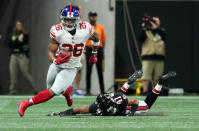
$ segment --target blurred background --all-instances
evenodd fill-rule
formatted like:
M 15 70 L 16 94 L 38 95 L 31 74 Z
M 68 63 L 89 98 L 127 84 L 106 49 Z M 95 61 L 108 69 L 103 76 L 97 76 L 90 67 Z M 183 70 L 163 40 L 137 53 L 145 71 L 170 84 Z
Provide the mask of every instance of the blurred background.
M 199 19 L 198 15 L 199 9 L 199 2 L 195 1 L 157 1 L 149 2 L 151 1 L 117 0 L 71 0 L 73 1 L 63 0 L 1 0 L 0 9 L 0 68 L 0 94 L 9 94 L 10 76 L 9 70 L 10 54 L 8 46 L 16 21 L 19 20 L 23 22 L 26 31 L 29 35 L 29 42 L 28 42 L 30 50 L 29 55 L 30 73 L 33 78 L 35 88 L 39 90 L 44 90 L 46 87 L 46 75 L 50 64 L 47 53 L 49 41 L 50 41 L 49 32 L 52 26 L 53 25 L 58 23 L 60 10 L 64 8 L 69 2 L 73 5 L 81 5 L 83 12 L 82 19 L 88 21 L 88 13 L 91 11 L 97 12 L 97 23 L 103 25 L 106 31 L 106 46 L 104 50 L 104 83 L 106 91 L 115 89 L 123 82 L 137 69 L 141 69 L 142 65 L 141 58 L 142 42 L 139 41 L 139 37 L 141 30 L 141 26 L 145 13 L 149 16 L 158 16 L 161 21 L 161 26 L 165 28 L 167 36 L 165 42 L 166 51 L 165 55 L 164 72 L 172 70 L 176 71 L 178 75 L 175 80 L 170 82 L 169 87 L 171 89 L 181 88 L 187 93 L 199 93 L 199 88 L 197 83 L 199 70 L 199 51 L 198 41 L 199 43 Z M 32 94 L 33 90 L 30 85 L 19 70 L 18 77 L 17 94 Z M 96 68 L 93 68 L 91 91 L 92 94 L 99 94 L 99 89 L 98 78 Z M 81 90 L 85 90 L 86 86 L 86 66 L 83 67 L 81 76 L 80 87 Z M 142 85 L 141 81 L 138 81 L 135 85 L 135 90 L 140 84 Z

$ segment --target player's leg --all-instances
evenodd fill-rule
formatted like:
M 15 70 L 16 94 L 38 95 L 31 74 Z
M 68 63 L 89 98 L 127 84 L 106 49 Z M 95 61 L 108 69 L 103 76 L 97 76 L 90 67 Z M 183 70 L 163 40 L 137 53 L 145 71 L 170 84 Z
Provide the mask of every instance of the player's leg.
M 144 101 L 139 100 L 139 103 L 137 108 L 135 114 L 139 114 L 137 115 L 142 114 L 148 112 L 149 110 L 155 102 L 157 98 L 158 97 L 162 87 L 164 86 L 158 83 L 152 91 L 153 92 L 148 93 L 148 94 Z
M 127 82 L 121 87 L 120 91 L 124 93 L 126 93 L 131 83 L 135 82 L 136 80 L 142 76 L 142 71 L 140 70 L 135 71 L 130 77 L 129 77 Z
M 18 104 L 18 108 L 19 106 L 18 112 L 20 116 L 24 116 L 24 113 L 26 109 L 30 106 L 41 103 L 47 101 L 52 98 L 55 94 L 51 89 L 47 89 L 48 90 L 41 91 L 36 95 L 32 98 L 25 101 L 20 101 Z M 53 82 L 54 82 L 54 78 L 55 79 L 59 69 L 53 64 L 51 64 L 51 67 L 50 65 L 47 77 L 47 87 L 50 88 L 51 85 L 48 83 Z
M 57 75 L 61 69 L 62 68 L 57 67 L 54 63 L 52 63 L 49 68 L 47 75 L 46 83 L 47 87 L 47 89 L 50 89 L 52 86 L 54 82 Z
M 145 100 L 145 101 L 149 107 L 150 109 L 151 107 L 156 100 L 159 95 L 160 92 L 163 86 L 165 86 L 169 78 L 174 77 L 176 76 L 176 72 L 171 72 L 173 71 L 166 73 L 168 74 L 163 75 L 158 78 L 158 82 L 155 87 L 152 91 L 153 92 L 149 93 Z
M 15 90 L 17 81 L 18 66 L 17 58 L 16 57 L 18 56 L 12 55 L 11 54 L 9 67 L 10 71 L 10 87 L 9 85 L 10 94 L 15 94 L 16 92 L 16 88 Z
M 139 114 L 143 113 L 148 112 L 148 111 L 152 106 L 156 100 L 159 95 L 160 92 L 162 88 L 166 83 L 166 82 L 169 78 L 177 76 L 175 72 L 168 72 L 168 73 L 159 77 L 158 82 L 155 87 L 152 91 L 153 92 L 149 93 L 144 101 L 140 101 L 139 99 L 139 101 L 134 98 L 128 98 L 128 105 L 127 110 L 131 110 L 130 115 Z
M 51 88 L 55 94 L 60 95 L 58 94 L 63 94 L 64 98 L 65 97 L 69 107 L 70 106 L 72 105 L 72 94 L 71 96 L 72 90 L 72 86 L 71 86 L 73 81 L 75 78 L 77 72 L 77 68 L 66 68 L 68 69 L 64 69 L 60 71 L 56 77 L 55 82 L 53 84 L 52 88 Z
M 30 99 L 29 99 L 25 101 L 20 101 L 18 104 L 18 108 L 19 106 L 18 112 L 21 117 L 23 117 L 25 112 L 28 107 L 33 105 L 45 102 L 51 99 L 55 94 L 51 89 L 46 90 L 42 91 L 41 91 L 36 95 Z
M 160 92 L 162 88 L 166 83 L 169 78 L 177 76 L 176 75 L 176 73 L 174 72 L 168 72 L 167 74 L 163 75 L 158 78 L 158 82 L 155 87 L 152 91 L 152 92 L 148 94 L 144 101 L 139 101 L 139 104 L 137 109 L 136 110 L 136 114 L 138 114 L 143 113 L 148 111 L 148 109 L 150 109 L 155 102 L 157 98 L 158 97 Z
M 24 113 L 27 108 L 28 107 L 37 104 L 47 101 L 53 97 L 54 95 L 58 95 L 62 93 L 66 90 L 69 85 L 71 85 L 77 71 L 76 67 L 71 69 L 62 69 L 57 75 L 55 79 L 55 81 L 53 85 L 50 89 L 39 92 L 37 95 L 32 98 L 25 101 L 21 102 L 18 103 L 19 108 L 18 112 L 20 116 L 24 116 Z

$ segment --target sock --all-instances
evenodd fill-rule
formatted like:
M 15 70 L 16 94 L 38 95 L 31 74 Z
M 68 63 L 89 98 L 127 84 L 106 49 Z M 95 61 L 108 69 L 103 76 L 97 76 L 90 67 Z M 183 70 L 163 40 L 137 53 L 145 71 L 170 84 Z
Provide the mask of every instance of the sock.
M 145 100 L 145 102 L 148 106 L 150 109 L 151 107 L 155 102 L 157 98 L 159 95 L 159 94 L 154 93 L 154 91 L 153 91 L 151 92 L 147 95 L 147 96 Z M 154 90 L 156 88 L 152 89 Z
M 120 90 L 125 93 L 126 93 L 130 85 L 126 82 L 121 88 Z
M 162 85 L 157 84 L 153 90 L 151 91 L 154 92 L 152 93 L 159 94 L 162 88 Z
M 45 91 L 41 91 L 35 96 L 31 99 L 30 98 L 29 103 L 30 105 L 37 104 L 47 101 L 52 98 L 52 97 L 49 90 L 43 90 Z

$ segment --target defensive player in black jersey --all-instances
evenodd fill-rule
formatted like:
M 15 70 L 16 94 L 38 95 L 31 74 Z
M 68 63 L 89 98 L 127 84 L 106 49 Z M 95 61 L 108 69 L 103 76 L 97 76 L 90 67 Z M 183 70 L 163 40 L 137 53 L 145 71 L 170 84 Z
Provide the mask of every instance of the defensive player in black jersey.
M 158 82 L 158 83 L 154 88 L 151 93 L 149 93 L 144 101 L 138 100 L 135 98 L 127 98 L 125 94 L 128 89 L 130 84 L 134 82 L 136 79 L 141 77 L 142 75 L 142 71 L 140 71 L 140 70 L 135 72 L 132 76 L 128 78 L 128 80 L 121 88 L 121 90 L 116 93 L 112 93 L 102 94 L 98 95 L 95 102 L 93 104 L 84 106 L 82 107 L 77 107 L 61 112 L 54 112 L 47 115 L 50 116 L 64 116 L 80 114 L 84 114 L 91 113 L 92 115 L 103 116 L 109 116 L 109 115 L 113 116 L 117 116 L 132 115 L 144 113 L 148 111 L 156 100 L 160 92 L 162 87 L 166 84 L 166 82 L 169 78 L 177 76 L 175 72 L 169 72 L 166 74 L 159 77 Z

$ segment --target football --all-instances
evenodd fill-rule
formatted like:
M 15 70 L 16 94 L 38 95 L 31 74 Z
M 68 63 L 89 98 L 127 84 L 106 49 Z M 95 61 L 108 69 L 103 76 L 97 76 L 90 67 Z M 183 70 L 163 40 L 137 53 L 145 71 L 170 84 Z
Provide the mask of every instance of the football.
M 71 55 L 71 54 L 68 50 L 62 49 L 59 51 L 59 53 L 62 58 L 67 56 L 67 58 L 72 56 Z

